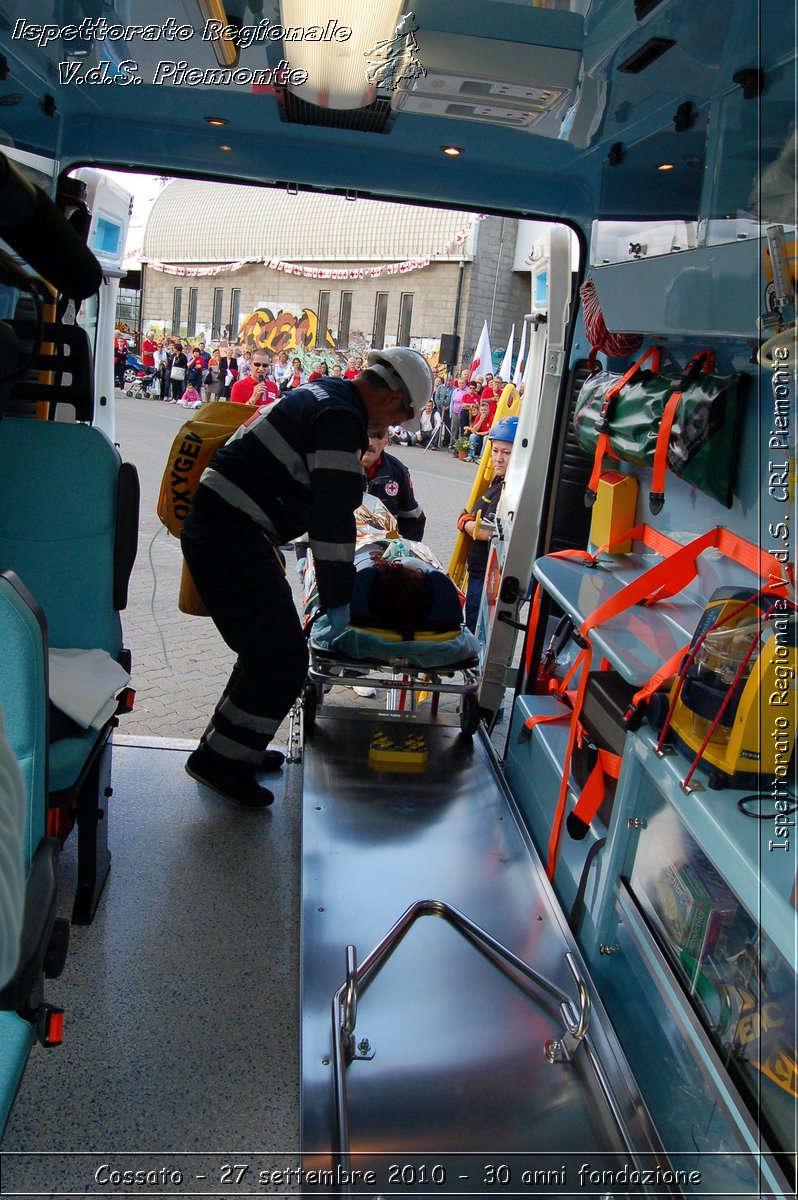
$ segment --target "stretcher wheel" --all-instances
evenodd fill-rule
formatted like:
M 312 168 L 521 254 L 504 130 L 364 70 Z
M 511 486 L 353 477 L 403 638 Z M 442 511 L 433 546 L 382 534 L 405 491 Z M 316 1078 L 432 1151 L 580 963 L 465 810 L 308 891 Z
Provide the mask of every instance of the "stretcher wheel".
M 303 719 L 303 726 L 306 736 L 310 736 L 315 726 L 316 715 L 318 704 L 318 693 L 315 685 L 308 680 L 304 685 L 302 691 Z
M 129 399 L 130 398 L 134 395 L 132 389 L 126 391 L 126 395 Z
M 480 712 L 478 700 L 475 695 L 468 694 L 463 696 L 462 706 L 460 712 L 460 725 L 461 731 L 464 736 L 471 737 L 476 733 L 479 726 L 480 718 Z

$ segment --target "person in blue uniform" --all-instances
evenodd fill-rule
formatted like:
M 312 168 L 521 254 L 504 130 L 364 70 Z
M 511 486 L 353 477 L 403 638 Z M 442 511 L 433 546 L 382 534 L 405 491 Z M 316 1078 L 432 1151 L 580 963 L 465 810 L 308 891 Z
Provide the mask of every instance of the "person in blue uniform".
M 409 470 L 398 458 L 384 451 L 389 441 L 388 436 L 370 435 L 368 448 L 360 458 L 366 475 L 366 491 L 380 500 L 397 519 L 398 532 L 403 537 L 417 542 L 423 539 L 426 517 L 416 499 Z
M 471 632 L 475 633 L 487 566 L 490 541 L 495 532 L 495 519 L 498 502 L 502 492 L 518 423 L 518 417 L 507 417 L 495 423 L 487 435 L 491 443 L 491 454 L 493 473 L 490 483 L 472 511 L 464 510 L 458 518 L 457 528 L 473 539 L 467 555 L 468 579 L 465 608 L 465 624 Z
M 186 762 L 187 773 L 221 795 L 247 807 L 265 807 L 274 797 L 256 778 L 261 771 L 278 769 L 285 756 L 267 748 L 295 699 L 307 674 L 308 650 L 278 547 L 306 531 L 314 556 L 320 601 L 332 644 L 349 624 L 349 604 L 354 584 L 355 510 L 362 500 L 364 479 L 360 458 L 371 434 L 383 435 L 389 423 L 408 420 L 425 404 L 432 384 L 431 370 L 422 355 L 403 346 L 371 353 L 367 368 L 353 379 L 323 379 L 292 390 L 268 411 L 263 410 L 238 429 L 204 472 L 183 527 L 181 546 L 194 583 L 223 639 L 239 657 L 199 745 Z

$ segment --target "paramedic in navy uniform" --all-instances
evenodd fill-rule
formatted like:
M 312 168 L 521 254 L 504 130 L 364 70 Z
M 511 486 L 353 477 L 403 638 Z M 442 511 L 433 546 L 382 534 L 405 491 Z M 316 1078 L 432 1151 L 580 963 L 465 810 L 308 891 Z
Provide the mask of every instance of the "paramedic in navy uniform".
M 368 449 L 363 453 L 361 460 L 366 476 L 366 491 L 380 500 L 397 519 L 398 532 L 404 538 L 417 541 L 423 540 L 426 518 L 415 497 L 409 470 L 398 458 L 384 452 L 390 438 L 386 436 L 370 435 Z
M 331 642 L 347 627 L 354 579 L 355 517 L 364 492 L 361 459 L 371 433 L 383 433 L 390 422 L 409 420 L 426 401 L 433 383 L 430 368 L 420 353 L 400 346 L 370 354 L 368 367 L 353 380 L 321 379 L 293 390 L 269 410 L 260 412 L 237 430 L 203 474 L 182 531 L 182 548 L 192 579 L 223 639 L 239 657 L 197 749 L 189 756 L 185 768 L 191 776 L 227 798 L 247 807 L 271 805 L 273 794 L 255 778 L 260 771 L 278 769 L 285 756 L 267 748 L 301 688 L 308 666 L 307 646 L 278 547 L 306 531 L 314 555 L 320 600 Z

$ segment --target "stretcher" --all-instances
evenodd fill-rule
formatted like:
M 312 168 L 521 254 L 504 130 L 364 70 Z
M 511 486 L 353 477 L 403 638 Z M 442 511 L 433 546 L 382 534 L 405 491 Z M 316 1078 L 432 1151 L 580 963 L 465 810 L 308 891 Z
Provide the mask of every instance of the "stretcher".
M 302 699 L 305 734 L 312 732 L 317 710 L 332 686 L 352 688 L 368 687 L 385 694 L 385 711 L 413 714 L 422 700 L 430 699 L 429 716 L 436 717 L 441 696 L 460 696 L 460 731 L 471 737 L 478 727 L 479 643 L 462 624 L 462 597 L 427 546 L 397 538 L 395 520 L 380 501 L 367 495 L 357 513 L 356 576 L 350 627 L 331 642 L 324 614 L 319 615 L 317 590 L 311 552 L 304 545 L 297 546 L 298 568 L 302 582 L 306 630 L 309 636 L 310 665 Z

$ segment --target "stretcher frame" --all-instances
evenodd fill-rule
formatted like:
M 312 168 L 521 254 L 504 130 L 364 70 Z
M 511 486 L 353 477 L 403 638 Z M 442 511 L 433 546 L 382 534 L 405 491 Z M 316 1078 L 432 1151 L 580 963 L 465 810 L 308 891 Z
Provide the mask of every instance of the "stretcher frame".
M 374 658 L 356 659 L 314 646 L 311 640 L 309 644 L 310 659 L 307 680 L 301 693 L 305 734 L 312 732 L 317 709 L 322 705 L 325 693 L 331 686 L 352 688 L 369 687 L 386 693 L 386 711 L 418 718 L 418 703 L 422 693 L 430 696 L 430 708 L 423 718 L 437 717 L 441 695 L 457 695 L 462 698 L 459 712 L 461 733 L 472 737 L 479 725 L 480 714 L 477 696 L 480 679 L 479 658 L 474 656 L 438 668 L 414 665 L 399 656 L 389 661 Z

